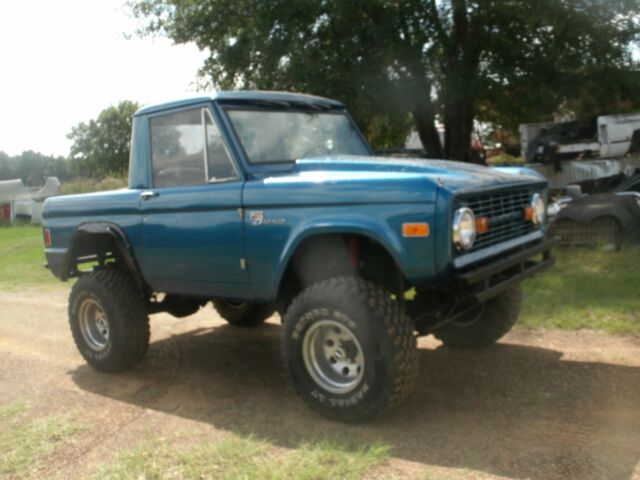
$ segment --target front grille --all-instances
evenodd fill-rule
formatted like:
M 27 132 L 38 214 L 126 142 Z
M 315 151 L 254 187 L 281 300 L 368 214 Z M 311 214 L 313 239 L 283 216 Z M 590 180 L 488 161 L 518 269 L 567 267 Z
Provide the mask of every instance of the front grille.
M 463 207 L 469 207 L 474 213 L 476 218 L 489 217 L 489 232 L 478 234 L 472 248 L 458 254 L 473 252 L 512 239 L 528 234 L 535 228 L 531 221 L 524 221 L 524 210 L 530 203 L 530 199 L 534 191 L 530 189 L 488 194 L 459 199 L 456 203 L 456 209 Z

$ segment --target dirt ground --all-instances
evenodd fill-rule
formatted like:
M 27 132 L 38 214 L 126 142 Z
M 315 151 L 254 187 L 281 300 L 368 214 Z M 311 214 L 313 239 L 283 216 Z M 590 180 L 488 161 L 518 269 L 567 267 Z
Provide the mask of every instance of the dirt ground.
M 383 442 L 392 446 L 392 459 L 377 474 L 424 478 L 640 479 L 640 339 L 636 337 L 611 337 L 600 333 L 515 330 L 494 348 L 478 352 L 451 351 L 431 338 L 419 339 L 421 377 L 415 394 L 399 410 L 375 422 L 358 425 L 344 425 L 326 420 L 307 409 L 287 384 L 279 356 L 279 326 L 277 317 L 256 330 L 232 328 L 220 320 L 209 306 L 190 318 L 178 320 L 164 314 L 152 316 L 152 343 L 147 357 L 139 367 L 125 374 L 101 374 L 86 366 L 72 343 L 66 319 L 66 290 L 50 292 L 0 293 L 0 404 L 26 399 L 39 413 L 73 411 L 87 427 L 82 438 L 48 461 L 43 476 L 74 478 L 89 476 L 96 465 L 109 460 L 115 452 L 154 436 L 169 438 L 179 435 L 217 440 L 231 434 L 252 434 L 284 449 L 323 438 L 346 439 L 361 443 Z

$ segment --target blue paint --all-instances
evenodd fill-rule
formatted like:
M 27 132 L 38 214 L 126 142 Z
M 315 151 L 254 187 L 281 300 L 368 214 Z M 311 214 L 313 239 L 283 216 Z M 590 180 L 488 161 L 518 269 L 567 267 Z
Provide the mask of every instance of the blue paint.
M 268 108 L 269 102 L 287 102 L 296 109 L 312 104 L 321 109 L 344 110 L 344 106 L 336 101 L 306 95 L 266 92 L 223 92 L 212 96 L 199 97 L 140 109 L 134 116 L 129 188 L 118 191 L 50 198 L 45 203 L 43 214 L 44 224 L 52 233 L 53 245 L 45 251 L 50 263 L 67 254 L 71 237 L 78 227 L 84 223 L 107 221 L 119 225 L 130 244 L 144 278 L 153 290 L 179 294 L 267 301 L 275 300 L 283 273 L 300 242 L 314 235 L 330 233 L 351 233 L 366 236 L 382 245 L 395 261 L 408 281 L 417 286 L 426 286 L 445 279 L 455 273 L 451 232 L 455 196 L 471 193 L 484 194 L 505 189 L 533 188 L 545 193 L 546 182 L 529 169 L 492 169 L 463 163 L 435 160 L 385 158 L 372 156 L 323 156 L 285 164 L 249 166 L 224 110 L 227 105 L 249 105 L 253 108 Z M 149 117 L 201 106 L 210 110 L 241 176 L 239 180 L 185 187 L 154 189 L 151 183 L 150 162 Z M 401 233 L 404 222 L 427 222 L 431 232 L 427 238 L 404 238 Z M 494 245 L 485 252 L 489 256 L 499 255 L 506 246 Z M 141 201 L 142 191 L 152 191 L 157 195 Z M 260 215 L 265 220 L 258 225 L 251 221 Z M 244 269 L 240 259 L 247 260 Z

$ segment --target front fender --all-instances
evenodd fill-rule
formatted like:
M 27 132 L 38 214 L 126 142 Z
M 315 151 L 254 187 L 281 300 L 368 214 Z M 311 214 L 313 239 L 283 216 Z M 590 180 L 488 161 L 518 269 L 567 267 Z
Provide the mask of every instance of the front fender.
M 275 298 L 288 265 L 299 246 L 306 240 L 314 236 L 330 234 L 357 234 L 368 238 L 378 243 L 386 250 L 409 281 L 418 282 L 432 276 L 434 267 L 433 258 L 433 232 L 427 237 L 406 238 L 402 237 L 402 224 L 406 222 L 427 222 L 432 226 L 433 206 L 409 204 L 400 209 L 379 210 L 377 217 L 366 213 L 337 214 L 325 214 L 304 220 L 292 228 L 279 257 L 270 283 L 273 287 L 270 297 Z
M 381 225 L 364 216 L 351 216 L 347 218 L 343 216 L 326 221 L 319 222 L 315 220 L 302 223 L 293 229 L 278 262 L 279 267 L 276 273 L 276 279 L 278 284 L 296 250 L 303 241 L 314 236 L 329 234 L 358 234 L 369 238 L 381 244 L 393 258 L 395 262 L 399 264 L 404 248 L 398 237 L 394 235 L 387 226 Z

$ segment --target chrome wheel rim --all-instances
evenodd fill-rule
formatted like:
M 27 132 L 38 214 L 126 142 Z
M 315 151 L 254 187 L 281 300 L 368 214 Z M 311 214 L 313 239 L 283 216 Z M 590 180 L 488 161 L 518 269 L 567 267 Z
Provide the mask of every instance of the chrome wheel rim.
M 359 342 L 353 333 L 345 325 L 333 320 L 321 320 L 313 324 L 306 332 L 302 344 L 304 363 L 308 373 L 318 385 L 328 392 L 339 394 L 347 394 L 357 388 L 363 378 L 365 367 L 365 358 Z
M 102 308 L 97 301 L 91 298 L 86 298 L 80 305 L 78 310 L 79 314 L 79 325 L 81 333 L 87 345 L 92 349 L 96 351 L 101 351 L 106 348 L 109 340 L 109 324 L 108 319 Z

